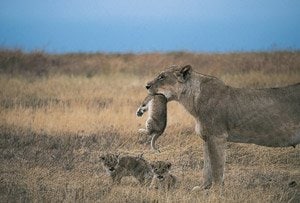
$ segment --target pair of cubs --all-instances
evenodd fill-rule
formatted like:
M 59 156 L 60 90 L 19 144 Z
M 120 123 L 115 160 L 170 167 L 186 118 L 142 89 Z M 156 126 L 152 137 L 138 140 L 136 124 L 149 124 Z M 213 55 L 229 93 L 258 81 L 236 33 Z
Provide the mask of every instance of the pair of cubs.
M 132 176 L 138 180 L 141 185 L 145 185 L 151 188 L 155 189 L 168 190 L 175 187 L 176 179 L 173 175 L 169 173 L 171 167 L 171 163 L 162 161 L 157 161 L 149 164 L 142 156 L 135 157 L 133 156 L 125 156 L 121 157 L 115 154 L 107 154 L 100 157 L 100 159 L 105 169 L 109 175 L 112 179 L 113 183 L 120 183 L 122 178 L 128 176 Z
M 119 155 L 111 154 L 107 154 L 100 157 L 101 162 L 102 162 L 105 169 L 112 179 L 113 183 L 119 183 L 123 177 L 128 176 L 133 176 L 138 180 L 140 184 L 150 186 L 150 188 L 161 189 L 167 189 L 174 188 L 176 182 L 176 178 L 171 174 L 169 172 L 171 167 L 171 163 L 162 161 L 157 161 L 150 164 L 141 156 L 137 157 L 128 156 L 120 157 Z M 148 95 L 144 100 L 139 108 L 136 112 L 137 116 L 142 116 L 145 112 L 149 110 L 149 115 L 147 120 L 145 129 L 139 129 L 140 133 L 148 136 L 147 141 L 151 138 L 151 148 L 159 152 L 155 145 L 155 142 L 159 136 L 163 133 L 166 127 L 167 121 L 167 98 L 162 94 L 156 94 L 154 95 Z

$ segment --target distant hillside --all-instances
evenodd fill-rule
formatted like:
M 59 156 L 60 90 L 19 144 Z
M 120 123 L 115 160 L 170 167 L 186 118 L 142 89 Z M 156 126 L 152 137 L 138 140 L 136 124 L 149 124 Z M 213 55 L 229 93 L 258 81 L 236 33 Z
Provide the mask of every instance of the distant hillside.
M 265 73 L 272 73 L 291 72 L 300 73 L 300 51 L 269 52 L 237 53 L 208 54 L 202 53 L 190 53 L 182 52 L 160 53 L 134 54 L 115 54 L 95 53 L 91 54 L 87 53 L 65 54 L 61 55 L 49 54 L 42 52 L 25 53 L 19 50 L 0 50 L 0 73 L 13 74 L 20 74 L 40 76 L 45 76 L 50 74 L 85 75 L 89 77 L 99 74 L 108 74 L 118 72 L 126 72 L 138 75 L 145 75 L 154 74 L 167 67 L 176 64 L 180 65 L 185 64 L 190 64 L 197 70 L 204 73 L 213 75 L 230 74 L 237 72 L 261 71 Z

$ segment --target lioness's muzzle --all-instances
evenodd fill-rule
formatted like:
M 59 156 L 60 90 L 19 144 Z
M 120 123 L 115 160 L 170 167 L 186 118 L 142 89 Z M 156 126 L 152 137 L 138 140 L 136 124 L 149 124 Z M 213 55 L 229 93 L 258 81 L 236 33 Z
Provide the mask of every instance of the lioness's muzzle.
M 147 88 L 145 89 L 150 89 L 151 87 L 150 83 L 149 85 L 148 83 L 145 87 Z

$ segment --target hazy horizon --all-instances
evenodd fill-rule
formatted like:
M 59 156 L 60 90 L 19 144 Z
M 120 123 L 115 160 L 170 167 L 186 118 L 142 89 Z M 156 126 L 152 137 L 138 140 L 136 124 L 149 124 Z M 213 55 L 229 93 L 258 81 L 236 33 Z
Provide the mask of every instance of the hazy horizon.
M 290 0 L 285 2 L 277 0 L 273 1 L 269 0 L 262 2 L 249 0 L 245 1 L 233 0 L 229 1 L 207 0 L 201 1 L 191 0 L 185 1 L 175 0 L 143 2 L 136 0 L 112 1 L 107 0 L 99 1 L 94 0 L 82 1 L 76 0 L 71 3 L 67 1 L 47 0 L 43 1 L 31 0 L 25 2 L 14 0 L 4 0 L 0 9 L 0 33 L 1 39 L 0 44 L 1 48 L 18 48 L 26 51 L 30 51 L 39 49 L 55 53 L 78 52 L 163 52 L 178 51 L 201 52 L 267 51 L 274 50 L 300 50 L 300 26 L 299 22 L 300 16 L 300 1 Z

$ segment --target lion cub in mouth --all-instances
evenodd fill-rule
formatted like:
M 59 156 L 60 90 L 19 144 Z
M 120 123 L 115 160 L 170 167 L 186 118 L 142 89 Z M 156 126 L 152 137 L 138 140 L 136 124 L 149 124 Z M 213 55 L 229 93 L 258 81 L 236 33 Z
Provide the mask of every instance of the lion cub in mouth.
M 119 155 L 113 154 L 105 154 L 107 155 L 100 156 L 100 161 L 102 162 L 103 166 L 109 175 L 112 179 L 113 183 L 117 183 L 119 184 L 122 178 L 126 176 L 132 176 L 136 178 L 139 182 L 140 184 L 149 186 L 151 182 L 153 175 L 150 164 L 142 157 L 142 155 L 137 157 L 131 156 L 126 156 L 120 157 Z
M 160 151 L 156 148 L 155 143 L 158 138 L 164 131 L 166 127 L 167 121 L 167 98 L 162 94 L 156 94 L 154 95 L 148 95 L 144 100 L 141 105 L 138 109 L 136 113 L 139 117 L 143 115 L 144 113 L 145 112 L 149 110 L 149 113 L 148 118 L 146 122 L 146 128 L 144 129 L 139 129 L 140 134 L 145 134 L 151 137 L 151 148 L 154 150 L 159 152 Z
M 176 177 L 171 174 L 170 173 L 171 163 L 162 161 L 158 161 L 151 163 L 151 167 L 153 174 L 153 176 L 150 187 L 151 188 L 163 190 L 168 190 L 175 187 L 176 181 L 177 183 Z

